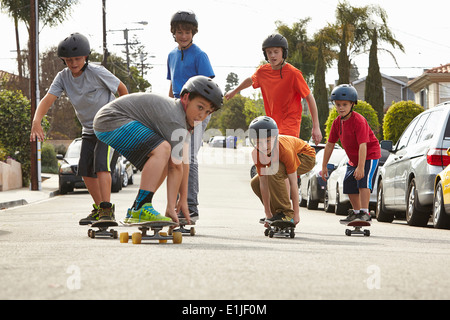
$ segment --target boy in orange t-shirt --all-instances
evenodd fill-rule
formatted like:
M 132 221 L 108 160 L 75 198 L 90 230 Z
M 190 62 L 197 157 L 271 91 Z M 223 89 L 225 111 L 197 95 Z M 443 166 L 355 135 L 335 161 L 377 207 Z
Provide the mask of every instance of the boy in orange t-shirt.
M 313 141 L 318 144 L 322 139 L 318 117 L 317 107 L 313 96 L 300 71 L 286 61 L 288 50 L 288 43 L 285 37 L 279 34 L 273 34 L 266 39 L 263 43 L 262 48 L 265 59 L 270 63 L 260 66 L 252 76 L 246 79 L 235 89 L 226 94 L 225 97 L 228 100 L 241 91 L 251 86 L 254 88 L 261 88 L 263 97 L 266 115 L 274 119 L 279 129 L 279 134 L 299 137 L 300 131 L 302 112 L 302 98 L 306 99 L 313 123 L 312 136 Z
M 251 184 L 253 191 L 261 200 L 264 206 L 265 218 L 261 219 L 261 222 L 272 222 L 276 220 L 284 220 L 291 221 L 298 225 L 300 220 L 299 213 L 299 205 L 297 175 L 306 173 L 314 167 L 315 163 L 315 150 L 304 141 L 295 137 L 278 134 L 278 128 L 275 122 L 272 118 L 266 116 L 262 116 L 253 120 L 249 127 L 249 135 L 250 141 L 254 147 L 252 155 L 258 174 L 252 179 Z M 288 179 L 290 195 L 286 186 L 285 179 Z

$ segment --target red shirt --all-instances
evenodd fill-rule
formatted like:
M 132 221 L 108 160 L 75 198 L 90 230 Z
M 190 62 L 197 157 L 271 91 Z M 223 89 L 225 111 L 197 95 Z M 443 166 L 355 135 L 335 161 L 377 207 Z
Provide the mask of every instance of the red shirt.
M 341 121 L 341 117 L 339 115 L 333 122 L 329 137 L 327 142 L 336 143 L 339 139 L 342 145 L 345 150 L 348 157 L 350 165 L 357 167 L 359 156 L 359 146 L 363 143 L 367 143 L 367 151 L 366 160 L 373 160 L 381 158 L 381 153 L 378 139 L 375 136 L 364 117 L 360 114 L 354 111 L 353 111 L 349 119 L 345 121 Z
M 280 134 L 293 136 L 298 138 L 300 133 L 300 129 L 302 113 L 302 107 L 301 100 L 310 94 L 310 90 L 300 71 L 287 62 L 281 70 L 281 77 L 280 70 L 273 70 L 270 64 L 261 65 L 251 77 L 253 82 L 253 88 L 261 88 L 266 115 L 274 119 L 277 124 Z

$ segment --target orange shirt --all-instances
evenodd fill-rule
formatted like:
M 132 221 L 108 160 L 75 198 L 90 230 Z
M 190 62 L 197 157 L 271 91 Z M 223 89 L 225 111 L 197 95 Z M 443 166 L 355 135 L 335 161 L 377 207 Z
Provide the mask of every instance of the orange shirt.
M 266 115 L 274 119 L 278 126 L 280 134 L 299 137 L 302 113 L 302 107 L 301 100 L 310 94 L 310 90 L 300 70 L 294 67 L 290 64 L 286 63 L 281 70 L 281 77 L 280 70 L 273 70 L 270 64 L 261 65 L 251 77 L 253 82 L 253 88 L 261 88 Z
M 296 172 L 301 163 L 298 154 L 305 154 L 312 157 L 315 157 L 315 151 L 313 147 L 309 146 L 306 142 L 301 139 L 290 136 L 280 135 L 278 138 L 279 142 L 277 146 L 270 156 L 265 155 L 254 148 L 252 155 L 258 174 L 261 175 L 261 168 L 268 167 L 275 161 L 279 161 L 285 165 L 287 174 Z

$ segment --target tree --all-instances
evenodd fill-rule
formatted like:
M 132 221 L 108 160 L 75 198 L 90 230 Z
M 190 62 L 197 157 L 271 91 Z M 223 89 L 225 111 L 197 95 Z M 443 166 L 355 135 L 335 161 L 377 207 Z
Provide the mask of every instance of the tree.
M 315 35 L 315 42 L 317 46 L 317 61 L 314 76 L 313 94 L 317 105 L 320 127 L 323 137 L 325 137 L 325 123 L 329 114 L 329 96 L 326 84 L 325 77 L 327 68 L 329 67 L 336 56 L 336 52 L 331 49 L 333 42 L 331 35 L 334 31 L 326 26 Z M 304 123 L 302 119 L 302 129 Z
M 29 142 L 31 129 L 31 106 L 30 102 L 20 91 L 0 90 L 0 144 L 6 154 L 22 164 L 22 178 L 24 187 L 28 185 L 30 178 L 30 163 L 31 151 Z M 49 125 L 45 116 L 42 122 L 44 131 L 48 130 Z
M 289 48 L 288 53 L 288 62 L 298 69 L 301 70 L 306 82 L 310 85 L 312 82 L 313 75 L 315 70 L 316 60 L 315 47 L 313 41 L 308 36 L 306 28 L 311 19 L 310 17 L 303 19 L 301 19 L 290 27 L 280 21 L 276 21 L 277 32 L 284 36 L 287 39 Z
M 228 92 L 232 90 L 237 86 L 239 85 L 239 80 L 238 75 L 232 72 L 230 72 L 227 77 L 226 80 L 225 92 Z
M 372 105 L 378 114 L 379 122 L 382 123 L 384 116 L 384 96 L 382 86 L 382 80 L 378 60 L 378 51 L 383 50 L 389 53 L 396 63 L 395 55 L 387 49 L 379 48 L 378 43 L 380 40 L 389 43 L 394 48 L 398 48 L 404 53 L 404 47 L 394 36 L 387 24 L 387 14 L 382 8 L 376 5 L 368 6 L 369 19 L 363 25 L 367 33 L 371 38 L 371 45 L 369 55 L 369 66 L 365 89 L 365 100 Z M 381 22 L 376 22 L 377 18 L 381 20 Z
M 43 28 L 48 25 L 48 26 L 53 27 L 64 21 L 70 14 L 73 5 L 77 4 L 79 0 L 47 0 L 43 1 L 38 1 L 38 9 L 40 22 L 40 26 Z M 24 22 L 29 33 L 30 33 L 30 16 L 31 18 L 30 4 L 30 0 L 0 0 L 0 5 L 1 9 L 9 14 L 14 20 L 16 35 L 16 40 L 19 75 L 22 71 L 22 63 L 20 49 L 20 44 L 18 32 L 18 20 Z

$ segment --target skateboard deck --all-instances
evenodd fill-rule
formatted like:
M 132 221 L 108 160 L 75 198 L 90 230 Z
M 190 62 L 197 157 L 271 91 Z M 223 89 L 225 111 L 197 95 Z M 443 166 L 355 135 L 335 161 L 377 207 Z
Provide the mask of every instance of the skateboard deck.
M 88 236 L 93 239 L 97 237 L 110 237 L 114 239 L 118 239 L 118 233 L 116 230 L 112 229 L 108 230 L 109 227 L 119 226 L 117 225 L 119 224 L 115 221 L 109 220 L 101 220 L 91 224 L 92 229 L 93 228 L 97 228 L 98 230 L 89 229 L 88 232 Z
M 141 232 L 136 232 L 131 235 L 126 232 L 120 233 L 120 243 L 127 243 L 131 239 L 133 244 L 140 244 L 144 240 L 157 240 L 161 243 L 167 243 L 167 240 L 172 240 L 174 244 L 178 244 L 182 243 L 182 233 L 173 231 L 169 236 L 166 232 L 160 232 L 165 227 L 173 228 L 178 225 L 174 222 L 154 221 L 150 222 L 130 223 L 125 223 L 120 221 L 123 226 L 130 226 L 137 227 Z M 149 230 L 153 231 L 153 235 L 148 235 L 147 233 Z
M 196 222 L 191 220 L 191 223 L 188 223 L 188 220 L 184 218 L 179 218 L 179 227 L 175 229 L 169 229 L 169 235 L 170 235 L 174 232 L 180 232 L 183 234 L 187 234 L 191 236 L 194 236 L 196 232 L 195 229 L 195 227 L 192 227 L 197 223 L 194 223 Z M 185 226 L 193 226 L 189 228 L 185 228 Z
M 276 237 L 280 237 L 284 238 L 287 237 L 294 238 L 295 236 L 295 225 L 293 222 L 278 220 L 269 224 L 264 233 L 266 237 L 267 235 L 271 238 Z
M 369 221 L 355 220 L 356 221 L 346 222 L 341 221 L 340 223 L 345 225 L 349 227 L 353 227 L 353 229 L 346 229 L 344 233 L 348 236 L 355 235 L 359 235 L 370 236 L 370 230 L 366 229 L 363 229 L 363 227 L 369 227 L 371 226 L 371 222 Z

